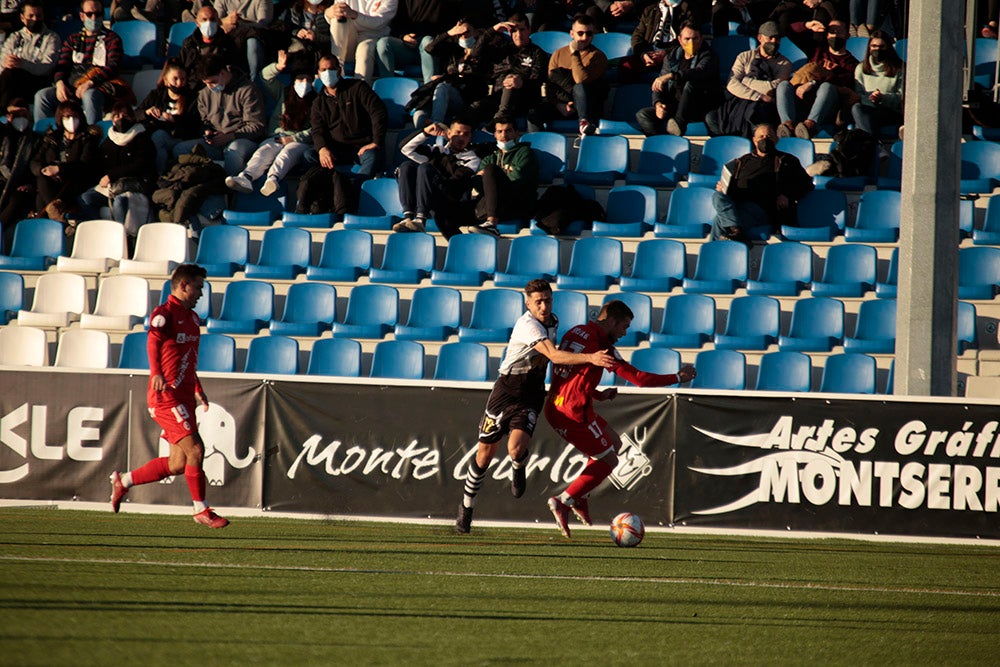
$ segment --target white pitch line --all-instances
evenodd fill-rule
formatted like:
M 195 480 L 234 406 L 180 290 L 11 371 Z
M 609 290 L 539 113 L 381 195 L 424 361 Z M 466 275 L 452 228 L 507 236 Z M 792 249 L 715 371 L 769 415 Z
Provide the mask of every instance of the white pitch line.
M 815 590 L 837 592 L 885 593 L 1000 598 L 1000 591 L 983 591 L 936 589 L 904 587 L 875 587 L 812 583 L 792 583 L 673 577 L 647 577 L 543 574 L 526 574 L 376 569 L 345 567 L 331 567 L 280 565 L 239 565 L 227 563 L 187 563 L 141 560 L 60 558 L 48 557 L 23 557 L 0 555 L 0 561 L 29 563 L 34 562 L 110 565 L 136 565 L 185 568 L 237 569 L 343 574 L 367 574 L 409 576 L 428 576 L 571 581 L 641 583 L 689 585 L 726 586 L 730 587 L 799 590 Z

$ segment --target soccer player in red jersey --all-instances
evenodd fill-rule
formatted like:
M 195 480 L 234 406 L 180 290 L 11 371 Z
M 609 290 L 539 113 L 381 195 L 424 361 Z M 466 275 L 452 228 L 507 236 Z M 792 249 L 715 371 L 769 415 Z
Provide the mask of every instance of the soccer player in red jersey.
M 196 374 L 201 321 L 193 310 L 202 293 L 206 272 L 205 268 L 192 264 L 182 264 L 175 269 L 171 278 L 171 293 L 166 302 L 153 310 L 150 319 L 147 347 L 150 369 L 150 378 L 147 391 L 147 402 L 150 414 L 163 430 L 163 436 L 170 444 L 170 456 L 157 458 L 132 471 L 121 474 L 116 470 L 111 476 L 112 492 L 111 501 L 114 512 L 118 512 L 122 501 L 130 486 L 155 482 L 170 476 L 183 473 L 193 501 L 195 522 L 213 528 L 224 528 L 229 521 L 217 515 L 205 502 L 206 479 L 202 466 L 204 446 L 198 431 L 195 415 L 196 401 L 207 410 L 208 400 Z
M 570 483 L 564 491 L 548 499 L 548 506 L 564 536 L 570 538 L 569 515 L 571 511 L 586 525 L 591 525 L 587 496 L 608 477 L 617 466 L 622 439 L 593 408 L 593 400 L 611 400 L 617 395 L 617 388 L 597 390 L 603 371 L 597 366 L 584 364 L 575 366 L 554 365 L 551 384 L 544 410 L 546 418 L 557 433 L 590 458 L 580 475 Z M 574 327 L 563 336 L 560 350 L 584 354 L 597 350 L 610 349 L 616 360 L 609 370 L 639 387 L 657 387 L 691 381 L 697 375 L 693 366 L 686 366 L 676 374 L 657 374 L 641 371 L 624 361 L 613 346 L 627 331 L 634 316 L 625 303 L 614 299 L 603 306 L 596 321 Z

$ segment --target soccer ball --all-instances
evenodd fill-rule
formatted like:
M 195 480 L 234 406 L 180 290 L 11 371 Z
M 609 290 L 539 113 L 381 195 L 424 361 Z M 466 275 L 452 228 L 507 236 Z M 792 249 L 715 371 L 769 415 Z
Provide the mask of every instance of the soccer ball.
M 640 517 L 634 513 L 623 512 L 615 517 L 612 521 L 610 527 L 610 535 L 615 544 L 620 547 L 633 547 L 639 545 L 643 538 L 645 533 L 644 525 Z

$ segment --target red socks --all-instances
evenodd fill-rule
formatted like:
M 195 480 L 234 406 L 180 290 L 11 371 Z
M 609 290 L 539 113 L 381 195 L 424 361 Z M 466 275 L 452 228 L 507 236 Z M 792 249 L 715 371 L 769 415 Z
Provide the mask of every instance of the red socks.
M 577 478 L 570 483 L 564 493 L 573 498 L 584 498 L 611 474 L 613 470 L 610 465 L 603 460 L 591 459 Z
M 131 472 L 133 486 L 160 481 L 171 475 L 167 457 L 161 457 L 152 460 Z
M 206 478 L 203 471 L 200 467 L 187 465 L 186 464 L 184 474 L 193 502 L 204 502 L 206 485 Z

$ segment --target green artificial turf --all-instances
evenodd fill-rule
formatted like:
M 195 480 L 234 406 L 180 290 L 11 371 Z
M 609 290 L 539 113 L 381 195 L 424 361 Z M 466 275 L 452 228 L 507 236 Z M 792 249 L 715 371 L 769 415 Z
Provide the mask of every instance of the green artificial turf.
M 237 517 L 224 531 L 210 531 L 186 517 L 36 509 L 0 509 L 0 665 L 415 665 L 988 664 L 994 661 L 1000 622 L 1000 549 L 993 547 L 713 536 L 651 532 L 637 549 L 617 549 L 604 531 L 577 531 L 569 542 L 552 529 L 505 529 L 475 526 L 471 535 L 459 536 L 446 526 Z

